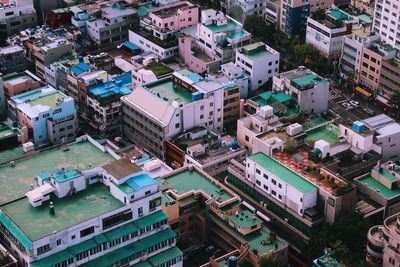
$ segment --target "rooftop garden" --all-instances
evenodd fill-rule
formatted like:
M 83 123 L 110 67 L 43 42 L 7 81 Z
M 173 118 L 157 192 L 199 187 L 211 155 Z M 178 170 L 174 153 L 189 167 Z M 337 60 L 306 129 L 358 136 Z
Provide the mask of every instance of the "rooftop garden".
M 136 32 L 136 33 L 150 41 L 161 47 L 165 49 L 170 48 L 177 46 L 178 46 L 178 40 L 177 36 L 170 37 L 162 40 L 154 36 L 152 31 L 149 31 L 143 28 L 139 28 Z
M 144 67 L 145 69 L 150 70 L 154 73 L 157 77 L 165 75 L 173 72 L 173 69 L 172 69 L 166 65 L 160 62 L 152 62 Z

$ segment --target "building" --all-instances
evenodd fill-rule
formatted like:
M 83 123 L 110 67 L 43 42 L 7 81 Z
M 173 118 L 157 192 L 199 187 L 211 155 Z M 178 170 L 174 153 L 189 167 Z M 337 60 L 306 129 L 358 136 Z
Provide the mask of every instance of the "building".
M 369 0 L 351 0 L 351 5 L 357 9 L 371 16 L 374 16 L 375 1 Z
M 143 85 L 137 88 L 129 95 L 122 97 L 122 114 L 123 134 L 131 141 L 140 144 L 161 159 L 165 159 L 165 141 L 186 130 L 202 125 L 218 132 L 223 131 L 223 94 L 224 90 L 221 85 L 203 78 L 197 74 L 191 72 L 187 70 L 181 70 L 173 73 L 172 77 L 165 78 L 155 82 Z
M 379 205 L 378 209 L 375 212 L 382 214 L 381 219 L 388 217 L 392 215 L 400 212 L 400 207 L 399 203 L 400 195 L 400 189 L 398 185 L 398 181 L 400 180 L 400 176 L 399 171 L 400 167 L 396 164 L 392 162 L 388 162 L 377 166 L 372 169 L 370 174 L 367 174 L 360 177 L 355 178 L 354 181 L 358 188 L 358 191 Z
M 221 60 L 221 63 L 226 63 L 234 60 L 235 58 L 236 49 L 241 47 L 250 43 L 251 34 L 243 29 L 243 25 L 219 11 L 210 9 L 206 10 L 202 10 L 201 23 L 198 24 L 196 37 L 197 37 L 199 46 L 205 54 L 212 58 L 216 57 Z
M 390 60 L 383 60 L 381 64 L 379 83 L 379 95 L 380 95 L 387 100 L 389 100 L 395 92 L 400 91 L 400 62 L 398 58 L 394 58 Z
M 41 80 L 29 71 L 23 71 L 25 72 L 13 73 L 3 76 L 2 80 L 3 78 L 4 93 L 7 99 L 16 95 L 30 91 L 37 88 L 41 87 Z
M 48 26 L 53 29 L 59 28 L 61 26 L 66 26 L 71 25 L 71 21 L 72 13 L 69 7 L 65 8 L 62 8 L 51 10 L 47 15 L 44 23 Z
M 78 129 L 78 124 L 75 106 L 73 99 L 49 86 L 40 88 L 14 96 L 10 98 L 8 106 L 11 117 L 17 120 L 21 126 L 27 126 L 29 130 L 29 134 L 33 139 L 34 143 L 49 143 L 56 144 L 75 139 Z
M 239 21 L 244 22 L 246 16 L 253 15 L 257 15 L 261 17 L 263 16 L 265 11 L 266 1 L 264 0 L 253 0 L 249 1 L 241 0 L 228 0 L 229 4 L 229 8 L 226 13 L 229 14 L 235 19 Z
M 244 46 L 237 50 L 236 55 L 235 64 L 243 69 L 244 73 L 249 76 L 250 88 L 252 91 L 256 90 L 268 82 L 272 83 L 272 77 L 279 73 L 279 53 L 273 49 L 262 42 L 259 42 Z
M 138 15 L 136 9 L 128 8 L 121 3 L 123 2 L 116 2 L 107 7 L 101 9 L 102 14 L 100 19 L 92 18 L 86 21 L 86 25 L 87 33 L 92 40 L 101 48 L 108 47 L 113 47 L 123 42 L 128 40 L 128 30 L 137 28 L 139 23 Z
M 265 21 L 270 24 L 275 25 L 276 25 L 277 29 L 279 27 L 280 17 L 280 2 L 278 1 L 265 0 L 265 11 L 264 13 L 265 17 Z
M 27 141 L 28 137 L 28 128 L 26 127 L 21 127 L 16 123 L 12 124 L 8 124 L 4 122 L 0 122 L 0 152 L 1 150 L 3 154 L 8 152 L 3 150 L 5 150 L 12 149 L 19 146 L 23 144 Z
M 354 83 L 358 83 L 360 79 L 360 70 L 362 62 L 362 54 L 363 47 L 370 47 L 374 42 L 379 41 L 379 36 L 373 32 L 363 27 L 359 27 L 355 29 L 354 28 L 352 34 L 348 36 L 344 36 L 343 40 L 343 44 L 341 57 L 340 62 L 340 77 L 345 80 L 350 84 Z
M 15 34 L 19 34 L 21 30 L 34 27 L 37 25 L 37 18 L 35 9 L 34 9 L 32 0 L 28 1 L 14 1 L 10 2 L 6 1 L 0 4 L 0 44 L 4 45 L 7 38 Z
M 240 161 L 244 158 L 246 151 L 240 147 L 235 139 L 228 135 L 221 135 L 202 126 L 200 126 L 189 130 L 171 139 L 166 142 L 166 161 L 168 165 L 174 168 L 191 165 L 198 167 L 213 177 L 218 177 L 222 178 L 226 176 L 230 160 L 235 159 Z
M 399 221 L 400 219 L 399 214 L 394 214 L 384 220 L 383 225 L 372 226 L 369 231 L 367 237 L 368 241 L 367 246 L 367 250 L 366 259 L 369 263 L 374 264 L 385 266 L 397 266 L 400 262 L 399 257 L 399 253 L 396 247 L 400 243 L 399 226 Z
M 0 205 L 0 227 L 2 234 L 2 241 L 20 263 L 29 266 L 78 266 L 83 264 L 87 266 L 99 266 L 105 263 L 118 265 L 123 264 L 131 266 L 144 261 L 150 266 L 165 266 L 182 267 L 182 253 L 176 246 L 176 236 L 167 223 L 168 216 L 161 210 L 161 193 L 153 176 L 157 173 L 150 170 L 149 165 L 160 168 L 159 160 L 149 160 L 140 167 L 126 158 L 109 162 L 103 165 L 90 167 L 86 171 L 70 168 L 51 170 L 44 170 L 36 175 L 37 184 L 20 199 Z M 43 228 L 43 223 L 49 226 Z
M 284 33 L 289 36 L 295 36 L 301 34 L 305 34 L 306 31 L 307 19 L 310 13 L 310 2 L 301 0 L 287 1 L 289 0 L 284 0 L 280 2 L 280 18 L 279 29 Z
M 358 26 L 359 22 L 358 18 L 354 17 L 335 7 L 333 7 L 326 10 L 325 14 L 321 15 L 316 14 L 307 18 L 306 39 L 306 43 L 312 44 L 315 48 L 319 50 L 322 55 L 329 59 L 335 59 L 340 57 L 342 49 L 344 37 L 350 35 L 352 32 L 353 27 Z
M 132 85 L 134 89 L 141 85 L 157 81 L 159 79 L 169 76 L 173 73 L 173 70 L 165 64 L 157 60 L 157 55 L 150 53 L 144 53 L 141 55 L 135 56 L 131 58 L 131 62 L 132 68 L 131 72 L 132 74 Z
M 17 45 L 11 45 L 4 47 L 0 47 L 0 71 L 3 75 L 15 72 L 20 72 L 26 70 L 27 66 L 27 61 L 23 48 Z
M 340 262 L 332 257 L 328 254 L 326 254 L 318 258 L 313 261 L 312 267 L 322 267 L 331 265 L 333 266 L 340 267 L 344 267 L 345 265 Z
M 379 91 L 379 81 L 381 68 L 383 60 L 390 60 L 396 57 L 396 50 L 391 46 L 389 44 L 385 44 L 381 42 L 375 42 L 369 47 L 364 47 L 362 51 L 361 63 L 360 72 L 360 84 L 366 89 L 373 95 L 377 95 Z
M 4 83 L 1 77 L 0 78 L 0 121 L 3 121 L 6 117 L 7 105 L 6 100 L 4 87 Z
M 288 244 L 261 223 L 269 219 L 260 212 L 256 212 L 254 208 L 250 210 L 240 205 L 240 198 L 230 189 L 197 167 L 183 167 L 161 176 L 159 180 L 159 185 L 164 194 L 163 201 L 163 210 L 168 216 L 168 221 L 174 231 L 179 234 L 178 240 L 183 241 L 188 240 L 192 237 L 199 239 L 203 242 L 212 241 L 222 246 L 228 253 L 220 258 L 226 258 L 230 255 L 237 255 L 237 263 L 256 267 L 259 257 L 268 254 L 275 256 L 282 264 L 286 264 L 288 260 Z M 216 258 L 212 257 L 209 263 L 201 266 L 215 266 Z M 219 263 L 225 266 L 226 262 L 222 261 Z
M 131 88 L 132 81 L 130 73 L 126 73 L 111 79 L 98 80 L 97 83 L 89 86 L 86 103 L 87 108 L 86 115 L 90 119 L 90 123 L 94 128 L 99 130 L 104 135 L 111 135 L 116 136 L 120 132 L 121 122 L 120 118 L 121 106 L 120 98 L 131 93 L 132 92 Z
M 328 101 L 329 81 L 308 69 L 302 66 L 301 66 L 296 69 L 282 73 L 281 73 L 273 78 L 273 91 L 281 91 L 293 97 L 302 112 L 307 113 L 321 113 L 326 111 L 328 107 Z
M 180 31 L 181 29 L 190 27 L 195 25 L 200 22 L 200 6 L 194 5 L 188 1 L 178 1 L 165 5 L 163 5 L 157 8 L 151 9 L 148 13 L 149 18 L 152 22 L 152 26 L 153 25 L 161 30 L 167 30 Z
M 85 34 L 87 33 L 87 30 L 86 23 L 90 18 L 90 17 L 87 11 L 80 8 L 81 7 L 75 6 L 73 6 L 69 8 L 71 13 L 72 13 L 71 18 L 71 24 L 76 27 L 79 31 Z
M 376 1 L 375 3 L 374 14 L 373 29 L 376 33 L 380 35 L 382 41 L 397 49 L 400 49 L 400 41 L 398 37 L 399 30 L 397 26 L 398 24 L 398 20 L 397 16 L 400 11 L 400 7 L 397 5 L 396 1 Z

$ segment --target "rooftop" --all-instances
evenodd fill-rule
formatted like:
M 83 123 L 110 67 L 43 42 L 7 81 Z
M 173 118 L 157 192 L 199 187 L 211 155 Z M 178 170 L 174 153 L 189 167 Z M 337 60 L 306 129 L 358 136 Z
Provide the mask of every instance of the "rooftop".
M 51 200 L 54 204 L 55 208 L 55 215 L 50 215 L 48 205 L 43 205 L 38 207 L 34 207 L 24 198 L 2 205 L 1 208 L 4 212 L 27 236 L 32 241 L 38 240 L 53 233 L 55 231 L 60 231 L 90 219 L 124 206 L 124 204 L 110 194 L 105 186 L 101 184 L 88 186 L 86 190 L 80 191 L 75 195 L 62 198 L 53 197 Z
M 100 98 L 106 98 L 115 95 L 126 95 L 132 92 L 131 87 L 132 78 L 131 73 L 127 72 L 109 81 L 98 83 L 100 84 L 94 85 L 89 87 L 89 92 L 94 96 Z
M 251 227 L 262 223 L 262 220 L 255 216 L 250 211 L 246 210 L 239 210 L 237 214 L 230 216 L 229 219 L 236 224 L 243 228 L 251 228 Z
M 4 138 L 11 137 L 9 136 L 17 135 L 21 134 L 21 132 L 18 128 L 14 128 L 9 126 L 5 126 L 7 127 L 0 128 L 0 140 Z
M 121 179 L 130 175 L 137 172 L 141 171 L 141 168 L 135 164 L 131 162 L 129 158 L 122 158 L 124 159 L 115 160 L 104 165 L 102 167 L 105 171 L 117 179 Z
M 58 168 L 86 170 L 90 164 L 93 166 L 98 166 L 114 159 L 111 155 L 103 152 L 95 146 L 86 140 L 85 142 L 74 143 L 68 146 L 69 150 L 64 152 L 58 148 L 47 150 L 39 153 L 34 156 L 16 162 L 14 167 L 6 166 L 0 168 L 0 197 L 0 203 L 2 203 L 23 196 L 26 192 L 30 191 L 30 184 L 34 184 L 34 176 L 45 171 L 53 171 Z
M 344 265 L 333 258 L 328 254 L 323 256 L 313 261 L 315 262 L 313 263 L 319 264 L 316 266 L 327 267 L 340 267 L 344 266 Z
M 12 75 L 5 76 L 3 80 L 5 85 L 7 83 L 14 85 L 18 84 L 23 83 L 30 80 L 33 81 L 35 81 L 32 77 L 28 75 L 24 72 L 20 72 L 22 73 L 19 73 Z
M 386 200 L 399 196 L 400 194 L 400 189 L 396 187 L 391 189 L 387 187 L 372 177 L 372 176 L 369 175 L 365 177 L 358 180 L 359 182 L 375 191 L 380 194 L 383 198 L 388 199 Z
M 152 3 L 154 2 L 149 2 L 145 3 L 141 5 L 136 8 L 140 17 L 147 16 L 148 12 L 153 9 L 157 7 L 157 6 Z
M 252 60 L 253 60 L 273 54 L 270 51 L 266 50 L 266 46 L 265 44 L 261 42 L 257 42 L 257 43 L 250 44 L 243 47 L 242 46 L 241 53 L 245 55 Z
M 308 74 L 307 74 L 301 77 L 295 78 L 290 81 L 296 85 L 300 88 L 307 88 L 310 86 L 312 86 L 319 83 L 328 83 L 328 81 L 324 79 L 322 79 L 319 75 L 312 73 Z
M 165 101 L 166 101 L 170 104 L 175 100 L 179 99 L 180 100 L 184 103 L 191 103 L 192 101 L 192 94 L 188 90 L 173 83 L 171 79 L 167 79 L 163 80 L 160 80 L 156 82 L 149 84 L 145 84 L 144 87 L 146 88 Z
M 184 2 L 181 4 L 169 6 L 160 7 L 160 9 L 156 10 L 151 10 L 150 13 L 160 17 L 161 18 L 166 18 L 177 15 L 177 11 L 184 8 L 189 7 L 188 3 Z
M 145 66 L 144 65 L 144 69 L 149 70 L 151 70 L 157 77 L 165 75 L 173 72 L 173 69 L 172 69 L 163 63 L 161 62 L 153 62 L 149 64 Z
M 214 32 L 230 31 L 235 29 L 235 28 L 239 25 L 232 21 L 228 21 L 227 24 L 219 26 L 218 26 L 214 24 L 209 25 L 205 25 L 208 29 Z
M 288 184 L 296 188 L 303 193 L 307 193 L 313 191 L 317 189 L 317 187 L 297 174 L 281 164 L 273 159 L 260 152 L 248 157 L 252 160 L 283 180 Z
M 327 124 L 307 131 L 307 136 L 306 140 L 310 142 L 314 142 L 320 140 L 324 140 L 330 144 L 331 145 L 337 144 L 339 141 L 339 132 L 337 127 L 332 124 Z
M 175 173 L 170 176 L 165 177 L 162 181 L 162 185 L 170 185 L 172 190 L 174 190 L 177 194 L 181 195 L 188 192 L 195 190 L 199 190 L 205 193 L 209 196 L 218 196 L 221 200 L 218 202 L 223 202 L 230 199 L 234 197 L 233 195 L 228 192 L 224 190 L 218 185 L 204 175 L 194 168 L 191 172 L 188 169 Z

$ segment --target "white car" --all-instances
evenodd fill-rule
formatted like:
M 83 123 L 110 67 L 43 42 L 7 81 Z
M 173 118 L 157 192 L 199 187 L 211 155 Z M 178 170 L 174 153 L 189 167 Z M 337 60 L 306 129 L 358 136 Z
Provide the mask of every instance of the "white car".
M 354 109 L 354 106 L 347 102 L 343 102 L 341 105 L 348 110 Z

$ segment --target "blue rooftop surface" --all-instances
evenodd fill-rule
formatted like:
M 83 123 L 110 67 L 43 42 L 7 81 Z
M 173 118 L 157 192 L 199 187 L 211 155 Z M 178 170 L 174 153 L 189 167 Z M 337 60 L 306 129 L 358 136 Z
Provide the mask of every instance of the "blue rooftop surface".
M 71 70 L 74 74 L 79 75 L 89 70 L 90 70 L 90 65 L 86 63 L 82 62 L 81 62 L 76 65 L 72 67 L 71 66 Z
M 140 47 L 133 43 L 128 41 L 124 41 L 126 42 L 122 43 L 122 46 L 124 46 L 128 48 L 129 49 L 134 51 L 135 50 L 140 50 Z
M 146 174 L 140 174 L 142 175 L 135 176 L 131 178 L 126 182 L 130 187 L 136 191 L 137 191 L 145 187 L 156 184 L 155 180 L 153 178 Z
M 201 76 L 197 73 L 192 72 L 189 70 L 185 69 L 181 69 L 181 70 L 176 71 L 181 74 L 195 83 L 197 83 L 201 81 L 202 79 L 203 81 L 203 77 Z
M 130 87 L 131 85 L 132 80 L 131 75 L 130 73 L 125 73 L 115 78 L 114 80 L 106 82 L 92 86 L 89 87 L 89 91 L 92 95 L 97 96 L 103 98 L 116 94 L 120 94 L 125 95 L 130 94 L 132 91 Z

